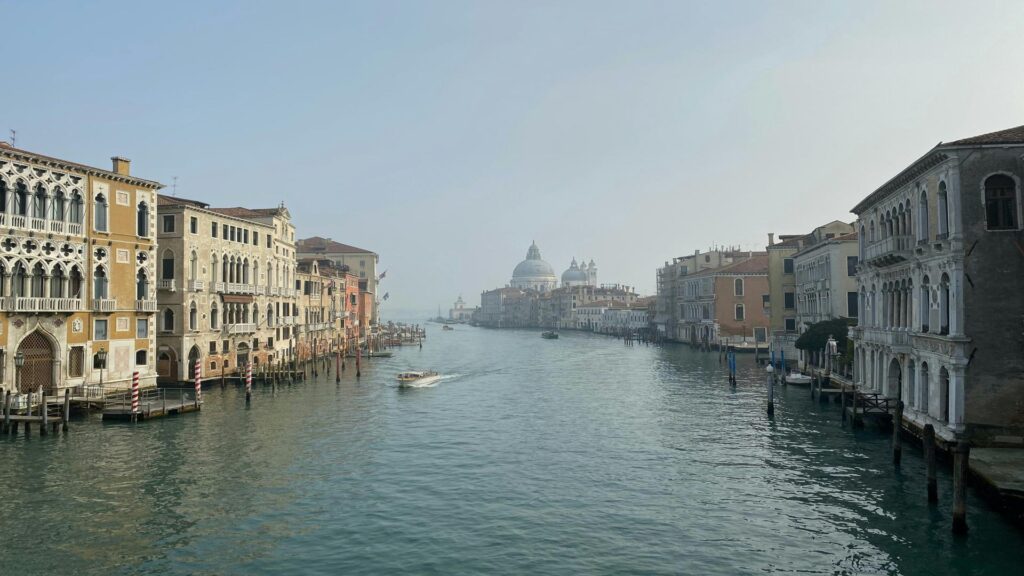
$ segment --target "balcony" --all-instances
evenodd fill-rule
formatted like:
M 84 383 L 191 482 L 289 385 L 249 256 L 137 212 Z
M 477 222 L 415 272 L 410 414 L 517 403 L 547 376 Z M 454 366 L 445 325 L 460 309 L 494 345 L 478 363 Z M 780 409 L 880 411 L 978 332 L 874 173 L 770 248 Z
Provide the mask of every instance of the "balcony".
M 851 329 L 851 334 L 862 343 L 872 343 L 890 347 L 892 352 L 897 353 L 905 353 L 910 352 L 910 333 L 908 330 L 895 328 L 889 329 L 874 327 L 864 327 L 858 326 Z
M 135 305 L 135 310 L 138 312 L 157 312 L 157 301 L 153 300 L 136 300 Z
M 865 262 L 872 266 L 879 267 L 885 267 L 905 261 L 911 256 L 913 248 L 913 241 L 910 235 L 903 235 L 899 236 L 891 236 L 878 241 L 870 245 L 865 248 Z
M 53 233 L 53 234 L 83 236 L 83 228 L 82 224 L 69 222 L 50 220 L 6 213 L 0 213 L 0 228 L 13 228 Z
M 212 283 L 213 289 L 214 292 L 219 293 L 223 293 L 225 290 L 225 282 L 223 282 L 217 281 L 219 282 L 214 282 Z
M 256 332 L 256 323 L 237 323 L 235 324 L 228 324 L 227 327 L 228 334 L 247 334 Z
M 265 295 L 266 293 L 266 287 L 261 285 L 257 285 L 255 289 L 255 294 L 258 295 Z
M 270 287 L 268 292 L 270 296 L 279 296 L 280 294 L 280 289 L 277 287 Z
M 201 280 L 190 280 L 188 283 L 188 290 L 191 292 L 197 292 L 201 291 L 205 289 L 205 281 Z
M 253 294 L 255 290 L 253 284 L 236 283 L 228 282 L 225 286 L 225 293 L 242 294 Z
M 176 291 L 175 281 L 172 279 L 159 279 L 156 284 L 158 290 L 170 291 L 172 292 Z
M 116 311 L 116 300 L 108 298 L 94 298 L 92 308 L 93 312 L 108 313 Z
M 69 313 L 76 312 L 81 310 L 81 300 L 77 298 L 24 297 L 6 297 L 2 299 L 3 309 L 12 312 L 64 312 Z
M 285 316 L 281 318 L 281 324 L 284 325 L 294 325 L 295 323 L 295 317 L 289 316 Z

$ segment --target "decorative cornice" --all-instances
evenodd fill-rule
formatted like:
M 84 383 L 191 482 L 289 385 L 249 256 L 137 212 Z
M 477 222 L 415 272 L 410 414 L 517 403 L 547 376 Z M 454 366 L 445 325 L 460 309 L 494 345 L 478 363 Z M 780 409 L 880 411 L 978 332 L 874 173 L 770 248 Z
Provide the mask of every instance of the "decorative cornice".
M 6 146 L 0 148 L 0 155 L 6 156 L 16 161 L 40 165 L 53 169 L 101 178 L 125 184 L 156 190 L 164 188 L 163 184 L 156 182 L 116 173 L 85 165 L 33 153 L 19 149 Z
M 860 215 L 866 207 L 877 202 L 920 176 L 932 168 L 949 159 L 949 155 L 941 151 L 936 146 L 924 156 L 913 163 L 873 192 L 854 207 L 851 212 Z

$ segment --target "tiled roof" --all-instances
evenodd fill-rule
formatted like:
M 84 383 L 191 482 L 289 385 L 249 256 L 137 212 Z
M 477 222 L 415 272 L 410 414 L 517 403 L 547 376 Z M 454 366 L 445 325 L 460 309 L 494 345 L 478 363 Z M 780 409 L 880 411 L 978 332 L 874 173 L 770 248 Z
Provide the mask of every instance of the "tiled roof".
M 296 242 L 296 251 L 301 252 L 330 253 L 373 253 L 372 251 L 340 243 L 327 238 L 316 236 L 305 239 L 301 239 Z
M 208 208 L 208 204 L 203 202 L 184 198 L 158 194 L 157 203 L 158 206 L 165 206 L 188 205 L 206 209 Z
M 242 207 L 230 207 L 228 208 L 210 208 L 211 211 L 225 215 L 240 218 L 256 218 L 266 216 L 261 211 Z
M 1024 144 L 1024 125 L 1012 128 L 980 135 L 942 144 L 943 146 L 986 145 L 1013 144 Z
M 767 274 L 768 268 L 768 258 L 766 252 L 754 252 L 751 257 L 733 263 L 722 267 L 707 269 L 691 275 L 689 277 L 700 276 L 730 275 L 739 274 Z

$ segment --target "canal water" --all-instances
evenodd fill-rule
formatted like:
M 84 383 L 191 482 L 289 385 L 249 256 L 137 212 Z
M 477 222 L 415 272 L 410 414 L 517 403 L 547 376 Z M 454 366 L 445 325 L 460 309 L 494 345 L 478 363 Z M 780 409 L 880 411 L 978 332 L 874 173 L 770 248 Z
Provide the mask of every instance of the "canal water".
M 552 342 L 531 331 L 498 331 L 461 327 L 444 333 L 432 325 L 425 346 L 396 350 L 394 358 L 366 361 L 359 381 L 350 362 L 340 385 L 331 377 L 275 389 L 258 385 L 250 407 L 236 386 L 207 388 L 202 413 L 136 424 L 102 424 L 96 417 L 73 422 L 69 436 L 0 438 L 0 574 L 750 574 L 771 572 L 810 574 L 1020 574 L 1024 561 L 1024 535 L 970 493 L 969 537 L 953 538 L 950 528 L 951 480 L 947 469 L 940 470 L 940 506 L 928 507 L 919 449 L 906 449 L 901 470 L 893 471 L 887 436 L 871 429 L 854 433 L 840 426 L 839 408 L 812 403 L 806 388 L 780 389 L 774 421 L 766 418 L 763 377 L 750 358 L 740 358 L 739 385 L 731 388 L 716 355 L 679 347 L 627 347 L 613 338 L 569 332 Z M 397 389 L 393 381 L 397 371 L 436 368 L 447 377 L 431 388 Z

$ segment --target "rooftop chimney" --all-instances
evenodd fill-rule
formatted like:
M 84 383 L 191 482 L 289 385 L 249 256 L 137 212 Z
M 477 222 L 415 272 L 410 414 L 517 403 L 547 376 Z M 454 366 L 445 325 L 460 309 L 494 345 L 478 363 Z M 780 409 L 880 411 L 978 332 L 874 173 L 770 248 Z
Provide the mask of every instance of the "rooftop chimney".
M 774 233 L 768 233 L 768 245 L 770 246 L 774 245 Z
M 117 156 L 111 158 L 113 167 L 112 170 L 115 174 L 126 176 L 130 175 L 130 160 L 126 158 Z

